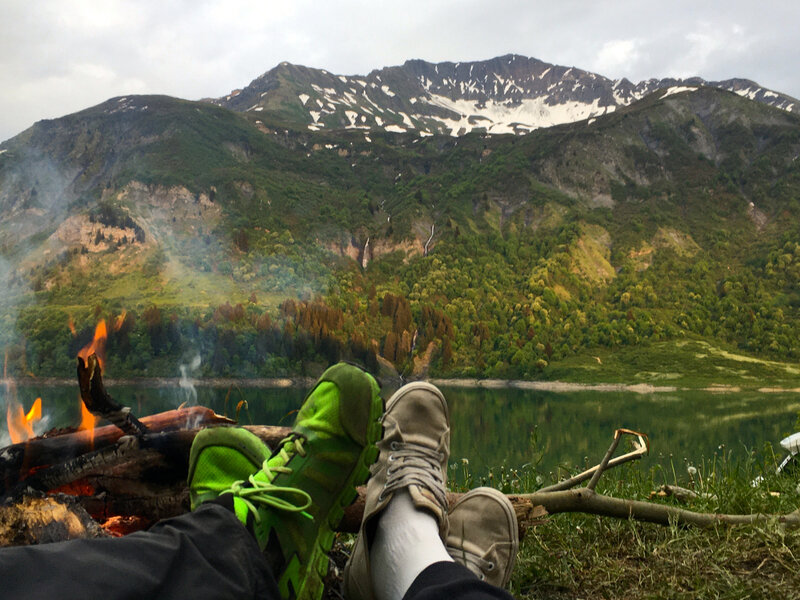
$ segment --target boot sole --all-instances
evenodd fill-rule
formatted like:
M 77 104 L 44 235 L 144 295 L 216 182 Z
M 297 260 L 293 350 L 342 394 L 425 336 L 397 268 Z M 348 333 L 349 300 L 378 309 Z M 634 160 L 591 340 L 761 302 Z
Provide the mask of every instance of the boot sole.
M 357 495 L 356 486 L 363 484 L 368 478 L 371 466 L 377 458 L 379 453 L 376 443 L 382 438 L 383 400 L 377 396 L 371 403 L 367 438 L 368 444 L 364 447 L 357 460 L 355 466 L 330 512 L 326 523 L 320 526 L 316 544 L 308 563 L 305 578 L 294 596 L 298 600 L 320 600 L 324 591 L 324 579 L 327 575 L 330 560 L 329 553 L 332 547 L 335 535 L 335 530 L 344 515 L 344 509 L 353 502 Z

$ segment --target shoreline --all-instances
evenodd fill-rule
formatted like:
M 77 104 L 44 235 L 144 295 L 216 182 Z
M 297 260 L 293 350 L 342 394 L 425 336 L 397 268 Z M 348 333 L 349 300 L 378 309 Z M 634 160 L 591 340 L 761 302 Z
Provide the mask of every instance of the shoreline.
M 800 393 L 800 388 L 763 387 L 743 390 L 740 386 L 716 384 L 698 388 L 671 386 L 660 386 L 647 383 L 628 384 L 616 383 L 582 383 L 559 381 L 543 381 L 461 378 L 434 378 L 424 380 L 441 387 L 477 389 L 513 389 L 561 393 L 588 391 L 603 392 L 625 392 L 641 394 L 666 393 L 684 391 L 705 391 L 711 393 L 734 393 L 744 391 L 749 391 L 767 394 L 784 393 Z M 109 387 L 118 386 L 175 388 L 192 387 L 224 388 L 231 387 L 250 389 L 281 389 L 295 387 L 311 388 L 317 378 L 305 377 L 258 378 L 253 379 L 219 378 L 186 379 L 163 377 L 144 377 L 142 378 L 108 378 L 104 381 Z M 77 385 L 77 380 L 68 378 L 35 378 L 28 377 L 19 379 L 9 378 L 0 379 L 0 385 L 5 386 L 30 387 L 38 385 L 48 387 Z

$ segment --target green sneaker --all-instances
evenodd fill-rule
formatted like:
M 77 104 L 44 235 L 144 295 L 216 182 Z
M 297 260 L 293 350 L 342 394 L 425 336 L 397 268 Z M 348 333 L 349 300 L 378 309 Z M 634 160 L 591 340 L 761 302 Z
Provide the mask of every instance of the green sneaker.
M 187 480 L 190 494 L 191 510 L 195 510 L 201 503 L 215 499 L 224 491 L 228 490 L 235 482 L 245 480 L 257 472 L 271 455 L 271 451 L 257 436 L 242 428 L 226 427 L 212 427 L 200 431 L 195 438 L 191 448 L 189 462 L 189 471 Z
M 228 491 L 234 495 L 234 508 L 238 519 L 252 529 L 275 574 L 282 599 L 321 599 L 335 529 L 348 506 L 356 496 L 356 486 L 364 482 L 378 453 L 375 443 L 381 436 L 382 401 L 375 378 L 356 367 L 341 363 L 327 370 L 307 397 L 297 416 L 291 435 L 281 442 L 277 450 L 259 471 L 245 481 L 232 484 Z

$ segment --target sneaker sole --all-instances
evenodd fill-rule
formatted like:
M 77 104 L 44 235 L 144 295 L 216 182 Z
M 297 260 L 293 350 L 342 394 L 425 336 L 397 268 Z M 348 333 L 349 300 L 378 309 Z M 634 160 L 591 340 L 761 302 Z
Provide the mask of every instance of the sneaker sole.
M 485 577 L 487 582 L 498 587 L 506 588 L 511 577 L 519 548 L 518 522 L 515 511 L 507 496 L 495 488 L 485 487 L 479 487 L 468 492 L 451 507 L 451 513 L 456 510 L 461 503 L 480 496 L 486 497 L 494 501 L 497 507 L 501 507 L 508 527 L 510 550 L 510 556 L 509 561 L 504 570 L 499 577 Z M 453 555 L 452 558 L 458 563 L 466 567 L 462 560 Z
M 324 579 L 327 575 L 330 560 L 329 553 L 332 547 L 335 535 L 335 530 L 344 515 L 345 510 L 355 499 L 357 495 L 356 486 L 363 484 L 368 478 L 371 466 L 377 458 L 379 453 L 376 443 L 382 438 L 382 426 L 383 402 L 380 397 L 375 397 L 370 407 L 369 425 L 367 433 L 367 443 L 359 456 L 354 469 L 348 478 L 329 515 L 326 523 L 321 525 L 313 551 L 308 563 L 305 578 L 294 596 L 298 600 L 320 600 L 324 590 Z M 286 581 L 290 581 L 294 584 L 299 577 L 298 573 L 294 578 L 288 577 Z
M 390 397 L 386 405 L 386 412 L 390 412 L 392 406 L 404 396 L 411 392 L 422 389 L 435 395 L 441 404 L 449 427 L 450 419 L 448 405 L 441 391 L 435 386 L 427 382 L 421 381 L 409 383 L 403 386 Z

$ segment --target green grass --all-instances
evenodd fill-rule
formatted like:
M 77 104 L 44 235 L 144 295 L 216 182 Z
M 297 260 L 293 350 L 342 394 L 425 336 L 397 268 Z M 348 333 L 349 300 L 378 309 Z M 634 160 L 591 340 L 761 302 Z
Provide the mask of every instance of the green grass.
M 528 531 L 521 545 L 511 586 L 512 593 L 519 599 L 538 598 L 570 599 L 587 598 L 686 598 L 800 598 L 800 529 L 787 529 L 773 521 L 751 526 L 719 526 L 703 529 L 657 525 L 576 513 L 552 515 Z M 604 474 L 597 491 L 615 497 L 645 500 L 664 483 L 675 484 L 696 490 L 702 496 L 685 506 L 672 499 L 653 499 L 699 512 L 788 514 L 800 505 L 797 477 L 775 474 L 776 457 L 768 446 L 763 453 L 736 456 L 722 448 L 716 456 L 695 464 L 676 464 L 668 457 L 646 472 L 634 463 Z M 472 475 L 466 486 L 491 485 L 509 493 L 532 491 L 549 482 L 533 468 L 521 472 L 501 468 L 479 477 Z M 760 474 L 766 480 L 755 488 L 749 483 Z
M 588 383 L 622 383 L 629 384 L 644 383 L 659 386 L 671 386 L 697 389 L 722 386 L 737 387 L 743 389 L 760 389 L 766 387 L 794 388 L 800 386 L 800 371 L 795 363 L 775 361 L 750 357 L 724 347 L 717 342 L 691 338 L 687 338 L 618 349 L 596 348 L 584 353 L 564 359 L 550 366 L 543 375 L 551 379 Z

